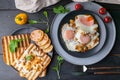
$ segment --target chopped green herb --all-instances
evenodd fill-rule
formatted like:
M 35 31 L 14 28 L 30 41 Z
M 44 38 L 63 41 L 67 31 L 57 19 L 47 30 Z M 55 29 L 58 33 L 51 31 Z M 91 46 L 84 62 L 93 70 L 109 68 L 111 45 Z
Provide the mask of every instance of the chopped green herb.
M 45 31 L 45 33 L 49 33 L 49 29 L 48 27 Z
M 46 11 L 44 11 L 43 14 L 47 19 L 47 22 L 46 26 L 47 24 L 47 30 L 46 28 L 45 33 L 49 33 L 49 23 L 48 12 Z
M 29 20 L 28 23 L 31 24 L 39 24 L 37 23 L 41 24 L 40 23 L 48 25 L 47 26 L 47 30 L 46 28 L 45 33 L 49 33 L 49 26 L 50 28 L 49 23 L 48 12 L 46 11 L 44 11 L 43 14 L 46 18 L 46 20 L 44 20 L 41 18 L 38 20 Z
M 58 76 L 58 79 L 60 79 L 60 68 L 63 62 L 63 58 L 61 56 L 57 56 L 57 63 L 52 69 L 56 71 Z
M 77 76 L 86 75 L 90 73 L 82 72 L 72 72 L 71 74 L 75 76 Z
M 33 60 L 33 56 L 31 55 L 27 55 L 26 58 L 27 61 L 31 60 L 32 58 Z
M 29 20 L 29 22 L 28 20 L 29 24 L 38 24 L 40 22 L 36 20 Z
M 10 51 L 13 53 L 15 52 L 16 48 L 18 48 L 18 43 L 19 43 L 23 40 L 21 39 L 17 39 L 15 40 L 11 40 L 9 46 Z
M 63 14 L 70 11 L 70 10 L 61 5 L 60 6 L 53 8 L 53 12 L 57 14 L 59 14 L 63 13 Z
M 47 19 L 48 17 L 48 12 L 46 11 L 44 11 L 43 14 Z

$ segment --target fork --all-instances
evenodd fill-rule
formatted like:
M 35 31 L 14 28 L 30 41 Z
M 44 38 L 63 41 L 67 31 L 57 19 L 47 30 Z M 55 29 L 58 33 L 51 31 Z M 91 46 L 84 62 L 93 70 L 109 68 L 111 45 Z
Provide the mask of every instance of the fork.
M 116 69 L 120 69 L 120 66 L 110 67 L 94 67 L 88 68 L 85 66 L 83 66 L 83 72 L 86 72 L 88 70 L 105 70 Z
M 94 67 L 88 68 L 85 66 L 83 66 L 83 72 L 86 72 L 88 70 L 107 70 L 116 69 L 120 69 L 120 66 L 112 67 Z M 93 72 L 93 74 L 120 74 L 120 72 L 116 72 L 114 71 L 110 72 L 106 71 L 108 72 L 102 71 L 104 72 Z
M 120 74 L 120 72 L 118 71 L 110 71 L 112 72 L 108 71 L 100 71 L 102 72 L 94 71 L 95 70 L 107 70 L 116 69 L 120 69 L 119 65 L 118 67 L 93 67 L 89 68 L 84 65 L 84 66 L 79 67 L 77 70 L 78 71 L 74 71 L 70 73 L 65 73 L 68 74 L 76 76 L 87 75 L 105 75 L 116 74 L 116 75 Z M 88 72 L 87 70 L 92 70 Z

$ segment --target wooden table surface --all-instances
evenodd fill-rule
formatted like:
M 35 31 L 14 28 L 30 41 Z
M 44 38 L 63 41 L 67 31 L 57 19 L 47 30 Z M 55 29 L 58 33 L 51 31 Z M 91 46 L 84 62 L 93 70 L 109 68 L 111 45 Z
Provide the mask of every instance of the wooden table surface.
M 22 26 L 16 25 L 14 21 L 14 16 L 15 18 L 16 14 L 23 12 L 15 8 L 14 0 L 0 0 L 0 38 L 5 35 L 9 35 L 15 30 L 22 27 L 37 27 L 44 30 L 47 28 L 45 24 L 33 24 L 35 25 L 27 24 Z M 112 16 L 115 22 L 117 34 L 117 36 L 115 44 L 109 55 L 104 59 L 98 63 L 97 63 L 93 65 L 88 66 L 88 67 L 99 66 L 120 66 L 120 57 L 118 56 L 112 56 L 115 55 L 120 55 L 120 36 L 119 38 L 120 32 L 120 5 L 115 5 L 109 4 L 97 3 L 99 4 L 106 8 L 110 13 Z M 81 67 L 83 66 L 79 66 L 71 64 L 65 61 L 64 62 L 61 68 L 61 79 L 59 80 L 120 80 L 120 75 L 88 75 L 80 76 L 69 74 L 72 73 L 74 71 L 81 71 Z M 26 80 L 26 79 L 19 77 L 19 76 L 18 72 L 11 67 L 6 65 L 3 61 L 2 55 L 1 42 L 0 40 L 0 80 Z M 40 17 L 45 18 L 42 13 L 43 13 L 44 10 L 47 10 L 50 16 L 49 17 L 51 23 L 55 15 L 52 10 L 52 8 L 58 5 L 65 5 L 73 1 L 69 0 L 61 0 L 60 2 L 55 5 L 42 9 L 41 11 L 37 13 L 31 14 L 28 13 L 30 19 L 36 19 L 36 20 L 40 18 Z M 57 77 L 56 72 L 53 71 L 52 68 L 55 65 L 56 61 L 56 56 L 58 55 L 55 50 L 54 53 L 54 55 L 51 63 L 48 70 L 47 75 L 45 78 L 37 79 L 38 80 L 57 80 Z

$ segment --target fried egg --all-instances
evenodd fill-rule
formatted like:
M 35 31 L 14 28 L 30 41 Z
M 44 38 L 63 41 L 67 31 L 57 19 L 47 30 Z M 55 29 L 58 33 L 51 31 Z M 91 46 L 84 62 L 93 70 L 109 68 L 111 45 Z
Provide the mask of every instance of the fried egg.
M 84 31 L 84 32 L 94 34 L 96 31 L 97 33 L 98 25 L 99 24 L 95 24 L 95 22 L 94 18 L 90 15 L 78 15 L 75 17 L 75 21 L 76 27 L 77 27 Z
M 74 39 L 75 33 L 75 28 L 72 27 L 67 23 L 63 25 L 62 30 L 62 35 L 64 36 L 62 36 L 65 42 L 66 41 L 70 41 Z
M 98 43 L 99 45 L 99 40 L 98 36 L 99 38 L 99 33 L 97 32 L 93 34 L 87 33 L 81 30 L 82 29 L 77 29 L 76 33 L 74 38 L 81 44 L 85 45 L 85 47 L 89 48 L 87 49 L 91 49 L 94 48 Z
M 79 43 L 75 41 L 74 40 L 75 32 L 75 28 L 72 27 L 67 23 L 63 25 L 62 30 L 62 37 L 66 45 L 66 46 L 68 49 L 69 50 L 74 51 L 78 51 L 74 48 L 76 48 L 76 45 L 80 44 Z

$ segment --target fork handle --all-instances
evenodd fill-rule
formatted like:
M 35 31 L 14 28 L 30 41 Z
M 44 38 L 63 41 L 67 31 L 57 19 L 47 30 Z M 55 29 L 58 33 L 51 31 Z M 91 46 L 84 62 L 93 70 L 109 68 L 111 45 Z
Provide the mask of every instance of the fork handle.
M 105 74 L 120 74 L 120 72 L 94 72 L 94 74 L 102 75 Z
M 108 69 L 106 70 L 113 69 L 120 69 L 120 66 L 116 67 L 97 67 L 87 68 L 90 70 L 101 70 Z

